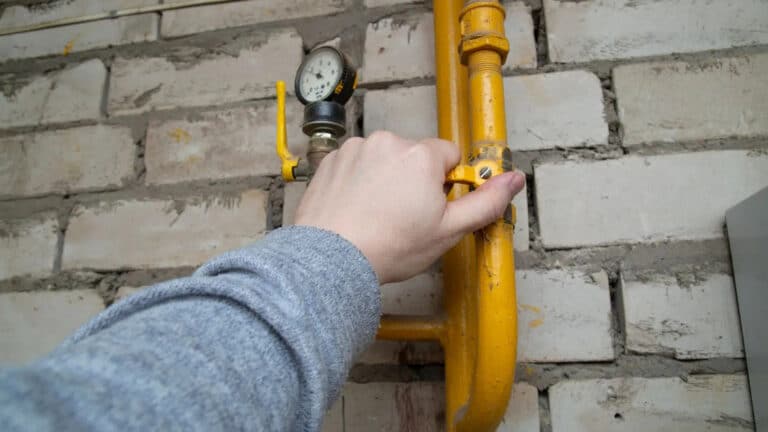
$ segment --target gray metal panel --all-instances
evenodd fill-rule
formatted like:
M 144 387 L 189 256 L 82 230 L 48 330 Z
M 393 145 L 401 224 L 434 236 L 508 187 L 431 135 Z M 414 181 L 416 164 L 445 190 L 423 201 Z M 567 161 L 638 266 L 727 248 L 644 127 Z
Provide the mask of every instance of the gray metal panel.
M 767 187 L 727 212 L 726 219 L 735 279 L 749 379 L 756 430 L 760 432 L 768 432 L 768 346 L 766 333 L 768 329 L 768 189 Z

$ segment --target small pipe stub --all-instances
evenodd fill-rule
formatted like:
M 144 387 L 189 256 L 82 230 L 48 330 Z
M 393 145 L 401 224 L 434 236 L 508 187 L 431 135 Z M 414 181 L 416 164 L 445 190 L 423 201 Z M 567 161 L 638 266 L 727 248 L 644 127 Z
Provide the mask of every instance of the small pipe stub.
M 310 137 L 317 133 L 328 133 L 337 138 L 346 134 L 346 114 L 344 106 L 336 102 L 324 101 L 318 101 L 306 105 L 304 111 L 304 121 L 302 125 L 302 130 L 304 134 Z

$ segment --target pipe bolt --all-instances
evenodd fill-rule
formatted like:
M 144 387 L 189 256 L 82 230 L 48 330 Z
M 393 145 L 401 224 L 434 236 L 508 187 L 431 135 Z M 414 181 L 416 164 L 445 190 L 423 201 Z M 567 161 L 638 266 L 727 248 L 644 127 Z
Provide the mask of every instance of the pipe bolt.
M 479 177 L 485 180 L 489 179 L 492 175 L 492 170 L 488 167 L 482 167 L 479 171 Z

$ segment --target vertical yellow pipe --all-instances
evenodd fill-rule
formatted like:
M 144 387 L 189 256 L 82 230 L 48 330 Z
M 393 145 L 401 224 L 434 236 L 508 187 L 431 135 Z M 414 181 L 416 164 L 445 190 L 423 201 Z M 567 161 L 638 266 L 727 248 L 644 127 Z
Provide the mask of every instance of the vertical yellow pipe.
M 445 355 L 446 393 L 446 423 L 448 431 L 455 431 L 455 419 L 462 406 L 466 404 L 469 394 L 474 366 L 474 346 L 470 346 L 468 336 L 476 334 L 468 325 L 474 326 L 476 303 L 472 288 L 476 281 L 476 265 L 475 242 L 473 236 L 468 235 L 442 257 L 444 281 L 445 338 L 443 342 Z M 461 164 L 468 164 L 470 151 L 468 121 L 468 88 L 466 67 L 461 64 L 458 49 L 461 38 L 459 19 L 464 0 L 439 0 L 434 2 L 436 85 L 438 116 L 438 137 L 454 142 L 461 150 Z M 467 185 L 454 184 L 449 194 L 450 201 L 470 192 Z
M 477 233 L 478 263 L 477 284 L 474 288 L 477 294 L 477 347 L 473 378 L 468 403 L 457 423 L 457 431 L 492 431 L 497 427 L 506 410 L 514 378 L 517 335 L 514 261 L 512 240 L 514 209 L 509 206 L 506 216 Z M 461 13 L 462 35 L 461 56 L 469 71 L 469 104 L 471 125 L 472 165 L 477 168 L 489 168 L 494 176 L 510 167 L 506 138 L 504 94 L 501 67 L 509 48 L 504 32 L 504 9 L 498 1 L 469 1 Z

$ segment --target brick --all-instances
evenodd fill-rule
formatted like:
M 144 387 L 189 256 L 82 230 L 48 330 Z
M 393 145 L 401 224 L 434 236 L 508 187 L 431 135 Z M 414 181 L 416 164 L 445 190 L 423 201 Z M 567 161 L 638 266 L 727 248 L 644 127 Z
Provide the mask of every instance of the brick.
M 538 150 L 560 147 L 580 147 L 608 144 L 608 126 L 605 119 L 601 85 L 596 75 L 586 71 L 569 71 L 563 72 L 504 78 L 508 144 L 512 151 Z
M 128 297 L 138 293 L 138 292 L 142 291 L 145 287 L 139 287 L 123 286 L 118 289 L 114 301 L 117 302 Z
M 749 392 L 745 375 L 699 375 L 686 377 L 685 381 L 677 377 L 669 378 L 624 378 L 561 382 L 549 388 L 552 432 L 621 431 L 675 431 L 682 432 L 715 431 L 720 432 L 753 430 Z
M 34 25 L 57 20 L 87 16 L 119 10 L 123 10 L 160 4 L 159 0 L 101 0 L 97 1 L 89 0 L 59 0 L 47 3 L 44 7 L 32 7 L 21 5 L 10 6 L 5 9 L 0 17 L 0 29 L 7 29 L 30 25 Z
M 387 314 L 412 315 L 420 315 L 431 316 L 440 314 L 442 310 L 442 279 L 437 275 L 425 273 L 403 282 L 383 285 L 381 289 L 382 313 Z M 406 361 L 412 364 L 426 364 L 442 362 L 442 350 L 438 343 L 415 343 L 396 341 L 376 341 L 356 360 L 361 364 L 391 364 Z
M 423 0 L 365 0 L 365 5 L 367 8 L 382 7 L 388 7 L 405 4 L 414 3 L 421 3 Z
M 418 15 L 383 19 L 368 25 L 365 44 L 363 66 L 361 73 L 361 80 L 366 83 L 391 81 L 434 76 L 434 27 L 432 14 L 427 13 Z M 529 8 L 521 2 L 507 3 L 507 15 L 505 26 L 511 48 L 505 66 L 506 70 L 536 67 L 536 53 L 532 20 Z M 406 57 L 409 61 L 403 62 Z
M 540 431 L 540 424 L 538 398 L 538 390 L 534 387 L 525 383 L 515 383 L 513 388 L 509 403 L 503 419 L 496 432 L 536 432 Z
M 0 157 L 0 196 L 30 196 L 91 190 L 102 190 L 122 186 L 125 181 L 133 176 L 134 159 L 136 151 L 130 128 L 99 125 L 0 138 L 0 148 L 4 149 Z
M 262 0 L 246 1 L 189 8 L 168 11 L 163 13 L 161 34 L 165 37 L 179 36 L 220 29 L 291 19 L 314 17 L 342 12 L 350 6 L 351 0 L 338 0 L 334 1 L 320 0 L 295 0 L 288 2 L 266 2 Z
M 569 71 L 553 73 L 504 78 L 508 145 L 512 151 L 538 150 L 559 147 L 574 147 L 607 144 L 608 128 L 605 120 L 600 81 L 594 74 L 584 71 Z M 368 134 L 377 129 L 391 130 L 408 137 L 416 139 L 437 135 L 436 120 L 437 116 L 434 86 L 417 87 L 368 91 L 365 95 L 364 123 Z
M 68 291 L 21 292 L 0 294 L 0 364 L 20 364 L 28 362 L 48 353 L 55 348 L 76 330 L 104 308 L 103 300 L 95 290 L 76 290 Z
M 729 58 L 709 59 L 703 62 L 661 62 L 621 66 L 614 69 L 613 74 L 618 103 L 618 111 L 624 133 L 624 145 L 629 146 L 644 143 L 712 139 L 731 137 L 748 138 L 768 135 L 768 82 L 764 79 L 768 72 L 768 54 Z
M 577 2 L 558 0 L 544 0 L 549 57 L 554 62 L 578 62 L 702 51 L 768 43 L 768 4 L 761 0 L 743 0 L 736 2 L 714 2 L 707 0 L 666 0 L 637 2 L 633 0 L 604 0 Z
M 91 60 L 54 73 L 34 77 L 25 83 L 18 83 L 17 89 L 9 95 L 0 91 L 0 122 L 3 128 L 46 124 L 62 122 L 96 119 L 101 118 L 101 106 L 107 74 L 105 66 L 98 60 Z
M 280 175 L 280 161 L 275 152 L 275 137 L 276 107 L 274 101 L 257 102 L 248 107 L 195 114 L 179 120 L 161 120 L 151 121 L 147 133 L 145 160 L 147 171 L 146 181 L 150 184 L 165 184 L 204 179 L 224 179 L 238 177 Z M 287 102 L 286 117 L 289 132 L 288 141 L 296 154 L 304 154 L 307 138 L 301 132 L 303 108 L 296 100 Z
M 611 308 L 607 274 L 601 271 L 593 276 L 579 271 L 567 270 L 518 270 L 516 276 L 518 292 L 518 360 L 522 362 L 566 362 L 611 360 L 615 357 L 611 332 Z
M 611 333 L 611 308 L 607 274 L 601 271 L 593 275 L 573 270 L 518 270 L 516 275 L 518 302 L 518 360 L 522 362 L 566 362 L 611 360 L 615 358 Z M 384 313 L 411 315 L 437 315 L 441 313 L 442 297 L 442 284 L 439 278 L 425 274 L 402 283 L 382 286 L 382 309 Z M 395 363 L 426 364 L 443 362 L 442 349 L 436 344 L 389 341 L 377 341 L 357 361 L 364 364 L 388 364 Z
M 339 397 L 325 415 L 323 423 L 321 427 L 321 432 L 344 432 L 343 403 L 343 398 Z
M 348 432 L 366 432 L 402 430 L 416 430 L 426 432 L 437 432 L 445 430 L 444 395 L 443 384 L 434 382 L 415 382 L 411 383 L 382 383 L 362 384 L 348 383 L 344 389 L 344 430 Z
M 157 40 L 158 14 L 145 14 L 100 21 L 95 21 L 67 26 L 50 28 L 33 32 L 12 34 L 0 37 L 0 61 L 54 55 L 66 56 L 71 53 L 120 45 Z
M 537 207 L 543 245 L 547 248 L 561 248 L 669 240 L 694 240 L 723 237 L 724 211 L 768 185 L 768 156 L 757 152 L 730 150 L 647 156 L 630 156 L 619 159 L 598 161 L 573 161 L 561 163 L 547 163 L 535 167 Z
M 183 200 L 123 200 L 115 202 L 104 202 L 95 207 L 77 207 L 73 212 L 64 242 L 63 269 L 78 269 L 169 268 L 199 265 L 208 259 L 223 252 L 245 246 L 262 237 L 266 228 L 267 191 L 251 190 L 238 195 L 204 199 L 194 198 Z
M 360 384 L 348 383 L 345 387 L 343 395 L 344 413 L 344 430 L 348 432 L 408 430 L 429 431 L 445 431 L 444 384 L 437 382 L 413 382 L 411 383 L 382 383 Z M 538 394 L 537 389 L 523 382 L 514 385 L 507 411 L 497 431 L 539 432 Z
M 670 276 L 658 275 L 640 280 L 622 280 L 621 289 L 627 350 L 635 353 L 672 354 L 679 359 L 703 359 L 715 357 L 744 357 L 735 289 L 731 276 L 722 273 L 704 276 L 690 275 L 693 280 L 680 280 Z
M 57 250 L 58 231 L 59 227 L 56 215 L 52 213 L 46 213 L 27 220 L 0 220 L 0 279 L 6 279 L 17 276 L 24 276 L 43 277 L 52 274 Z
M 307 187 L 307 182 L 290 182 L 285 185 L 284 193 L 283 208 L 282 226 L 286 226 L 293 225 L 296 211 L 305 192 Z
M 109 113 L 117 115 L 134 114 L 148 111 L 221 104 L 271 96 L 275 94 L 274 86 L 277 80 L 293 81 L 296 67 L 302 59 L 302 39 L 295 31 L 282 31 L 258 37 L 265 40 L 255 41 L 235 54 L 210 54 L 201 60 L 191 59 L 187 61 L 167 59 L 160 57 L 136 58 L 132 59 L 118 58 L 113 62 L 108 105 Z

